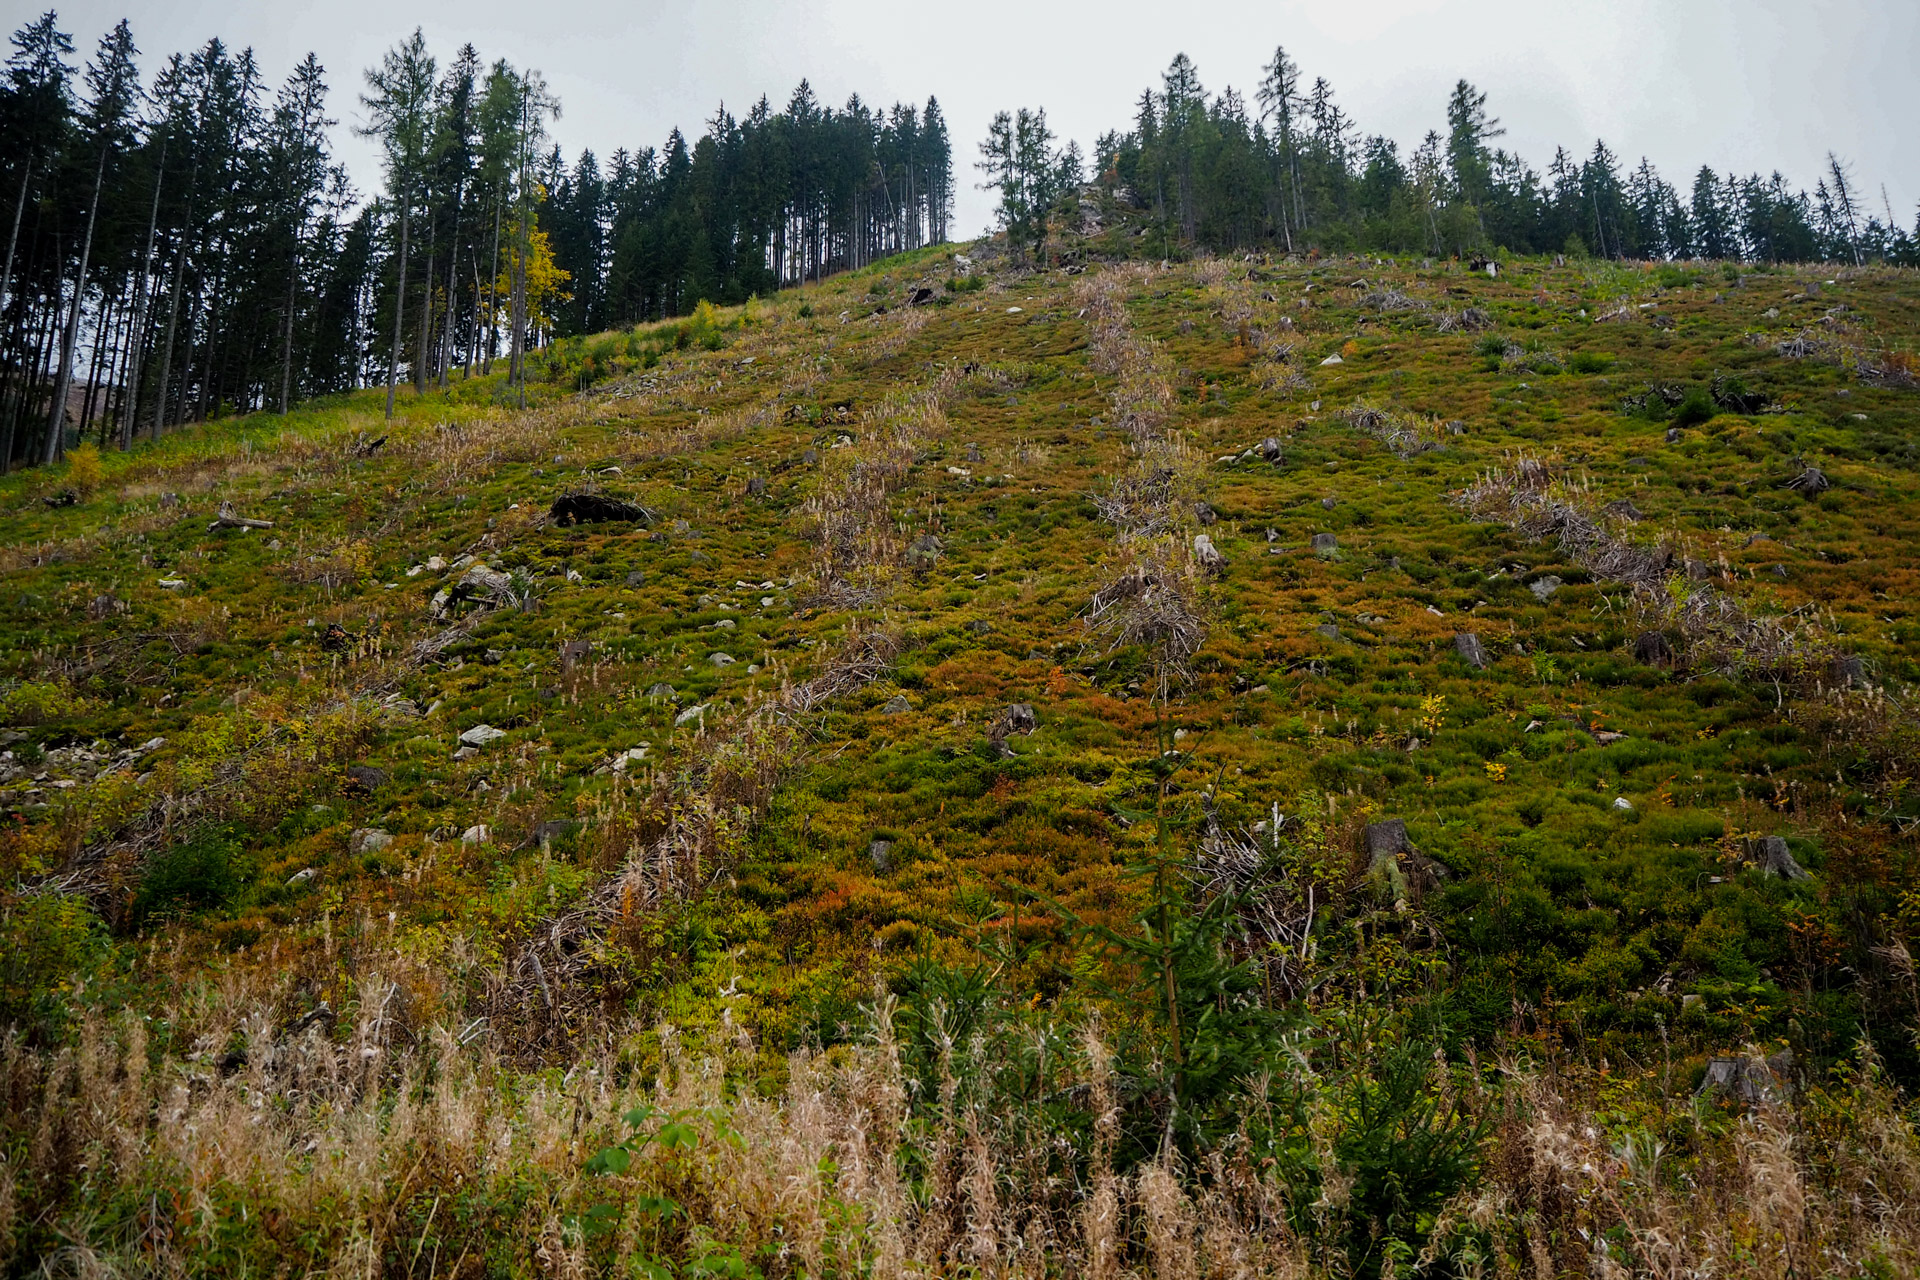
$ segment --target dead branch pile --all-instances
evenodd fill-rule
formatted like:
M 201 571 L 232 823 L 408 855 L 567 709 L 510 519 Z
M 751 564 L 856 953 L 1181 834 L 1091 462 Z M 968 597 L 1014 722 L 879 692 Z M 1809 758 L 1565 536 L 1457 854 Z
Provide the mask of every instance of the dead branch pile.
M 1383 312 L 1401 312 L 1415 310 L 1428 310 L 1431 305 L 1423 300 L 1414 298 L 1396 289 L 1387 288 L 1366 292 L 1361 299 L 1362 305 Z
M 1444 310 L 1438 319 L 1436 327 L 1439 333 L 1470 333 L 1481 332 L 1491 328 L 1494 322 L 1491 314 L 1481 308 L 1469 306 L 1457 312 L 1451 308 Z
M 1152 551 L 1139 555 L 1130 566 L 1095 592 L 1081 618 L 1089 634 L 1105 640 L 1107 653 L 1136 644 L 1154 650 L 1163 670 L 1162 687 L 1183 682 L 1191 676 L 1190 662 L 1205 641 L 1207 630 L 1199 588 L 1199 569 L 1189 563 L 1173 564 L 1165 554 Z
M 1675 636 L 1691 667 L 1776 680 L 1803 679 L 1819 670 L 1833 653 L 1811 616 L 1754 617 L 1731 593 L 1676 572 L 1677 555 L 1668 544 L 1644 545 L 1612 531 L 1603 515 L 1595 515 L 1592 497 L 1584 490 L 1558 481 L 1552 468 L 1538 459 L 1523 459 L 1510 470 L 1489 472 L 1454 498 L 1477 521 L 1505 524 L 1532 541 L 1554 540 L 1560 553 L 1599 580 L 1628 587 L 1635 613 L 1644 628 Z
M 1422 453 L 1443 447 L 1438 437 L 1442 427 L 1437 423 L 1394 414 L 1361 402 L 1357 402 L 1345 411 L 1344 416 L 1355 429 L 1378 440 L 1404 461 Z

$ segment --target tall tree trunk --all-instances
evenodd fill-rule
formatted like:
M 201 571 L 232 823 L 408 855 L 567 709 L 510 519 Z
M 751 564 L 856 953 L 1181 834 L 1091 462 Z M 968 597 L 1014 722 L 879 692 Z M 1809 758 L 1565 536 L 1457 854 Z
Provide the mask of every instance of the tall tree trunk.
M 284 311 L 279 411 L 282 416 L 288 414 L 292 377 L 292 351 L 295 307 L 300 258 L 300 227 L 296 221 L 293 230 Z
M 396 299 L 396 313 L 387 383 L 385 416 L 388 421 L 392 420 L 394 412 L 397 372 L 403 330 L 409 243 L 410 194 L 403 195 L 399 277 Z
M 197 183 L 197 158 L 190 177 L 186 220 L 182 224 L 170 292 L 169 310 L 158 380 L 155 389 L 151 439 L 157 442 L 163 430 L 170 393 L 171 365 L 177 332 L 182 286 L 187 259 L 190 228 L 192 224 Z
M 497 188 L 495 198 L 495 219 L 492 240 L 491 269 L 488 279 L 487 347 L 483 373 L 490 375 L 492 371 L 494 352 L 497 342 L 497 285 L 499 270 L 499 252 L 504 200 L 504 191 Z
M 429 250 L 418 340 L 418 357 L 413 371 L 416 395 L 424 395 L 431 374 L 434 309 L 433 290 L 436 262 L 437 218 L 433 216 L 429 199 Z
M 124 451 L 130 449 L 139 411 L 143 362 L 138 358 L 146 343 L 147 316 L 157 225 L 157 214 L 163 185 L 166 145 L 163 141 L 151 207 L 147 241 L 141 272 L 136 287 L 136 318 L 134 324 L 134 339 L 130 346 L 124 375 L 126 388 L 120 423 L 120 448 Z
M 76 289 L 62 347 L 59 373 L 56 382 L 48 436 L 42 460 L 43 464 L 52 464 L 64 451 L 64 423 L 66 400 L 72 377 L 74 352 L 86 290 L 86 280 L 108 147 L 103 144 L 97 166 L 95 187 L 90 202 L 89 213 L 76 282 Z
M 0 269 L 0 319 L 4 318 L 9 299 L 14 258 L 31 176 L 32 164 L 30 159 L 23 169 L 22 181 L 6 255 L 4 269 Z

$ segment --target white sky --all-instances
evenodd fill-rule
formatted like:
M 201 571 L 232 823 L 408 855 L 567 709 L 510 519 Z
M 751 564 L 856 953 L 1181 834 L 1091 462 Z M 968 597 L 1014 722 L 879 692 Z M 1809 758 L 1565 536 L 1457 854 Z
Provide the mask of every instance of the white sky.
M 1478 0 L 1388 0 L 1059 4 L 1036 0 L 978 0 L 954 8 L 847 0 L 464 0 L 253 0 L 72 0 L 58 8 L 82 55 L 118 17 L 130 18 L 148 76 L 164 55 L 216 37 L 253 50 L 273 85 L 310 49 L 327 68 L 338 149 L 364 191 L 378 181 L 371 151 L 345 128 L 357 121 L 361 72 L 417 24 L 443 62 L 462 43 L 544 72 L 565 110 L 552 131 L 569 155 L 659 144 L 675 124 L 694 137 L 720 101 L 741 115 L 763 92 L 778 108 L 803 76 L 836 107 L 856 91 L 871 105 L 938 96 L 953 133 L 960 233 L 985 227 L 990 203 L 974 186 L 977 143 L 996 109 L 1044 106 L 1057 132 L 1088 150 L 1098 132 L 1127 125 L 1134 101 L 1180 50 L 1190 54 L 1211 93 L 1232 85 L 1249 98 L 1275 45 L 1284 44 L 1310 80 L 1324 74 L 1364 132 L 1388 134 L 1409 151 L 1429 128 L 1444 129 L 1445 96 L 1462 75 L 1489 93 L 1489 108 L 1509 129 L 1503 143 L 1543 170 L 1557 143 L 1582 156 L 1603 136 L 1628 166 L 1645 154 L 1684 195 L 1699 164 L 1741 172 L 1778 170 L 1810 190 L 1830 148 L 1851 164 L 1863 195 L 1879 214 L 1884 183 L 1898 223 L 1913 227 L 1920 183 L 1920 4 L 1912 0 Z M 11 31 L 51 2 L 4 0 Z

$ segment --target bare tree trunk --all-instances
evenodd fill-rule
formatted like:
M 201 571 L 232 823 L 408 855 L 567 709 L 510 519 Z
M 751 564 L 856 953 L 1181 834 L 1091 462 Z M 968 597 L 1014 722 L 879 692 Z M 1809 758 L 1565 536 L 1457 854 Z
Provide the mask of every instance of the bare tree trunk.
M 429 196 L 427 215 L 429 219 L 429 251 L 418 342 L 418 357 L 413 371 L 416 395 L 424 395 L 431 375 L 433 323 L 434 311 L 433 289 L 436 263 L 437 219 L 433 215 Z
M 170 291 L 169 314 L 158 381 L 156 387 L 151 439 L 157 442 L 162 432 L 170 391 L 171 365 L 177 330 L 182 287 L 189 239 L 187 228 L 191 226 L 193 214 L 193 202 L 190 195 L 186 221 L 182 226 Z
M 492 370 L 494 353 L 497 342 L 497 283 L 499 271 L 499 250 L 505 192 L 497 189 L 495 200 L 496 213 L 492 241 L 491 270 L 488 280 L 488 305 L 486 357 L 483 372 L 490 375 Z
M 125 380 L 127 389 L 120 424 L 120 448 L 124 451 L 130 449 L 139 411 L 141 374 L 139 355 L 145 344 L 150 280 L 153 262 L 157 225 L 157 213 L 163 185 L 166 145 L 163 141 L 151 207 L 147 243 L 140 276 L 136 288 L 136 317 L 134 325 L 134 340 L 130 346 L 126 366 Z
M 4 316 L 9 299 L 13 263 L 31 176 L 32 165 L 30 161 L 24 168 L 20 192 L 16 204 L 16 210 L 6 256 L 4 269 L 0 271 L 0 318 Z
M 404 321 L 405 292 L 409 245 L 410 194 L 403 196 L 399 276 L 396 300 L 396 313 L 386 391 L 385 417 L 389 421 L 393 419 L 398 365 Z
M 73 302 L 62 348 L 60 368 L 56 383 L 48 436 L 42 460 L 44 465 L 54 462 L 64 451 L 64 429 L 65 403 L 72 378 L 74 353 L 86 290 L 86 278 L 108 148 L 103 145 L 97 166 L 95 187 L 91 200 Z

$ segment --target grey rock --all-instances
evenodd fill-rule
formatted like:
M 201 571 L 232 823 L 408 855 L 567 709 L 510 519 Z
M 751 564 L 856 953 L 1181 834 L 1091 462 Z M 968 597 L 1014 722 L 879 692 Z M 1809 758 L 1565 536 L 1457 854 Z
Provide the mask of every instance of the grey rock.
M 1201 525 L 1208 527 L 1215 525 L 1218 520 L 1218 514 L 1209 504 L 1203 501 L 1199 501 L 1194 504 L 1195 516 Z
M 1487 666 L 1489 660 L 1483 644 L 1478 635 L 1470 632 L 1461 632 L 1454 635 L 1454 645 L 1457 652 L 1465 661 L 1476 668 L 1482 669 Z
M 1717 1056 L 1709 1059 L 1698 1093 L 1730 1096 L 1751 1107 L 1777 1098 L 1792 1075 L 1793 1061 L 1790 1049 L 1766 1058 L 1735 1056 Z
M 985 619 L 975 619 L 968 623 L 968 630 L 976 635 L 986 635 L 993 631 L 993 624 Z
M 746 485 L 746 491 L 751 496 L 759 496 L 765 493 L 767 485 L 765 478 L 757 475 L 749 478 Z
M 1644 519 L 1644 515 L 1630 499 L 1620 499 L 1608 504 L 1603 508 L 1606 514 L 1633 522 L 1637 522 Z
M 464 844 L 484 844 L 490 842 L 490 829 L 484 824 L 475 824 L 467 829 L 461 834 L 460 841 Z
M 1318 533 L 1311 536 L 1310 543 L 1312 550 L 1318 554 L 1325 555 L 1332 555 L 1338 548 L 1338 539 L 1333 533 Z
M 1677 443 L 1681 440 L 1682 436 L 1681 430 L 1676 427 L 1669 427 L 1665 434 L 1665 441 L 1668 445 Z
M 385 848 L 393 842 L 393 838 L 386 830 L 371 828 L 361 828 L 353 831 L 349 840 L 349 849 L 352 854 L 359 855 Z
M 1341 634 L 1337 625 L 1330 623 L 1322 623 L 1314 628 L 1316 634 L 1329 641 L 1337 641 L 1341 639 Z
M 1226 557 L 1214 546 L 1208 534 L 1196 534 L 1192 542 L 1195 559 L 1204 567 L 1210 570 L 1217 570 L 1225 566 L 1227 562 Z
M 1337 505 L 1337 500 L 1329 496 L 1322 499 L 1320 504 L 1323 509 L 1330 511 L 1335 509 Z
M 508 736 L 505 731 L 483 723 L 470 728 L 459 735 L 459 741 L 464 745 L 476 748 Z
M 881 707 L 882 713 L 891 715 L 907 713 L 912 710 L 911 704 L 904 694 L 896 694 Z
M 644 586 L 647 580 L 647 574 L 643 571 L 636 570 L 628 573 L 624 580 L 626 586 L 636 588 Z
M 584 639 L 576 639 L 563 642 L 559 653 L 562 671 L 568 671 L 589 657 L 591 650 L 590 642 Z
M 1283 459 L 1283 451 L 1281 443 L 1275 437 L 1267 437 L 1262 440 L 1256 448 L 1261 457 L 1270 463 L 1278 464 Z
M 884 874 L 891 869 L 893 842 L 876 838 L 869 845 L 868 856 L 875 871 Z
M 663 682 L 659 682 L 648 688 L 645 694 L 649 701 L 674 700 L 676 695 L 671 685 Z
M 471 746 L 463 745 L 454 752 L 452 758 L 457 761 L 462 761 L 473 758 L 479 754 L 478 748 Z
M 931 533 L 923 533 L 915 538 L 909 545 L 907 552 L 907 560 L 916 567 L 927 568 L 936 563 L 943 553 L 943 547 L 938 537 Z
M 1009 706 L 1003 714 L 1003 719 L 1009 731 L 1030 735 L 1037 729 L 1037 717 L 1031 704 L 1017 703 Z
M 737 660 L 725 652 L 717 651 L 710 655 L 709 660 L 715 666 L 733 665 Z
M 1538 601 L 1543 603 L 1550 599 L 1563 584 L 1563 580 L 1556 575 L 1547 575 L 1528 584 L 1528 588 Z
M 317 869 L 309 867 L 294 874 L 286 883 L 287 887 L 295 887 L 306 883 L 317 877 Z
M 709 704 L 700 704 L 685 709 L 676 716 L 674 722 L 675 727 L 682 727 L 697 720 L 703 721 L 704 714 L 709 708 Z

